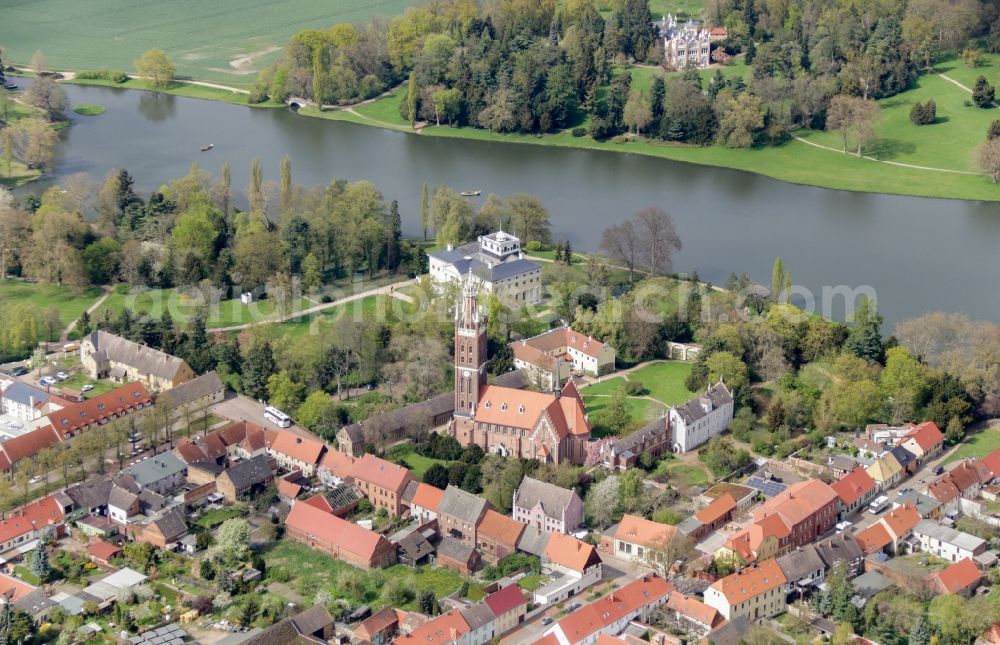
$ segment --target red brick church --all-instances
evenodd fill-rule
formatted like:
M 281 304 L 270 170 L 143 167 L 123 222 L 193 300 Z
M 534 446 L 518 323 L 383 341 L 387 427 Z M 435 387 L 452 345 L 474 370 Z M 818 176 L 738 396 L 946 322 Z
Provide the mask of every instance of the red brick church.
M 585 447 L 592 435 L 582 398 L 571 379 L 558 394 L 541 393 L 487 384 L 487 329 L 486 318 L 477 303 L 477 289 L 474 279 L 467 279 L 463 285 L 461 306 L 456 307 L 455 336 L 455 411 L 450 431 L 462 445 L 478 444 L 487 452 L 554 463 L 583 464 L 585 459 Z

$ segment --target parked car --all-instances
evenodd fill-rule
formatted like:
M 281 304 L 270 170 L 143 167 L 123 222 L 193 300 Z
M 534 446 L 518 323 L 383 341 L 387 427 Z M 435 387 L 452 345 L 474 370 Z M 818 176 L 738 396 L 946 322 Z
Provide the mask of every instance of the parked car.
M 4 87 L 6 90 L 15 91 L 19 89 L 19 88 L 16 84 L 12 83 L 6 83 Z
M 55 385 L 58 381 L 54 378 L 50 376 L 45 376 L 38 380 L 41 385 L 48 386 Z
M 81 388 L 81 392 L 87 392 L 94 389 L 94 385 L 87 383 L 89 384 L 84 384 Z
M 36 484 L 42 481 L 42 476 L 38 475 L 36 475 L 29 480 L 29 484 Z
M 29 370 L 23 366 L 16 366 L 11 371 L 11 376 L 22 376 L 28 374 Z
M 60 371 L 56 373 L 56 378 L 60 381 L 64 381 L 69 379 L 69 374 L 65 373 L 67 372 Z
M 547 626 L 553 622 L 553 618 L 549 616 L 546 616 L 542 618 L 541 623 L 543 626 Z
M 943 474 L 944 472 L 944 468 L 941 464 L 933 469 L 933 474 L 938 476 Z

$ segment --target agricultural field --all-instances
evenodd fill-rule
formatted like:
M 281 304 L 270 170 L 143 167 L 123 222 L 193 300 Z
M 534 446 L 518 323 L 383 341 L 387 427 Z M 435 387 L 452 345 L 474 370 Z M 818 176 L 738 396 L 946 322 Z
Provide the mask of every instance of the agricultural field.
M 178 76 L 240 84 L 252 83 L 259 69 L 274 61 L 292 34 L 306 28 L 322 28 L 343 22 L 365 22 L 373 15 L 397 15 L 414 2 L 409 0 L 287 0 L 272 2 L 229 0 L 176 0 L 168 3 L 145 0 L 124 4 L 110 0 L 8 0 L 2 3 L 3 19 L 0 23 L 0 43 L 6 51 L 5 61 L 26 65 L 36 50 L 44 51 L 49 67 L 60 69 L 110 69 L 130 72 L 134 70 L 133 62 L 147 49 L 155 47 L 165 50 L 175 62 Z

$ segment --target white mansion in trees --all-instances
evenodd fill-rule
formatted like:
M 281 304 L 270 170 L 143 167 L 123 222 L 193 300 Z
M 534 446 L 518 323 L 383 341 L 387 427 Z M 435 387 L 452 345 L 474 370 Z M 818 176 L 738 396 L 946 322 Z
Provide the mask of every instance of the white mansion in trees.
M 723 28 L 703 28 L 700 22 L 689 20 L 681 26 L 678 22 L 677 17 L 672 14 L 668 14 L 655 24 L 663 41 L 664 56 L 666 65 L 675 69 L 698 68 L 707 68 L 711 63 L 711 43 L 717 40 L 725 39 L 727 31 Z
M 456 247 L 449 245 L 446 250 L 429 254 L 429 271 L 432 281 L 437 285 L 458 284 L 471 272 L 486 293 L 495 293 L 506 305 L 519 307 L 524 304 L 538 304 L 542 299 L 541 266 L 537 263 L 523 258 L 521 240 L 514 235 L 501 231 L 481 236 L 477 241 Z
M 680 406 L 674 406 L 669 411 L 669 419 L 673 437 L 673 452 L 687 452 L 705 443 L 728 428 L 733 418 L 734 402 L 732 394 L 721 380 L 709 387 L 706 392 L 697 396 Z

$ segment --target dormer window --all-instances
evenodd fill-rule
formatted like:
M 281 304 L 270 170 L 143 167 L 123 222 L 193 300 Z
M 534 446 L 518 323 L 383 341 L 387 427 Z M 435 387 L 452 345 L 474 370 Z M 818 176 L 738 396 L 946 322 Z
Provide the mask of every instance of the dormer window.
M 501 411 L 506 411 L 507 407 L 507 405 L 506 403 L 502 403 L 501 406 Z
M 519 406 L 518 411 L 519 413 L 523 414 L 525 410 L 525 409 L 523 404 Z

